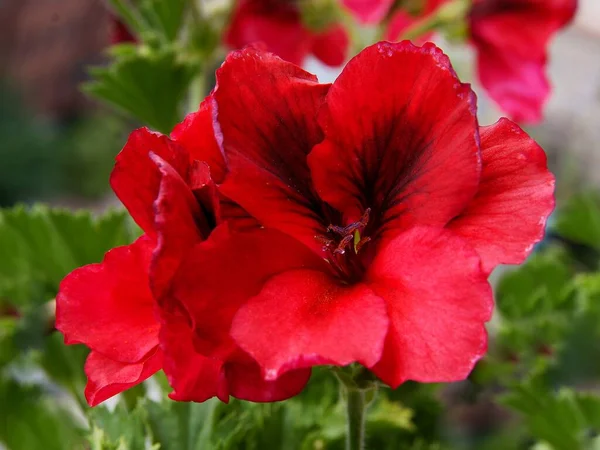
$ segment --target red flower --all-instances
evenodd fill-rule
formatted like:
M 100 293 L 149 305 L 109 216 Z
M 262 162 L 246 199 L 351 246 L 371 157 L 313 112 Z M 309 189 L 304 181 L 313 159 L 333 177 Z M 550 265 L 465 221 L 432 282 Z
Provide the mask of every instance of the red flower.
M 226 43 L 233 48 L 241 48 L 249 44 L 260 43 L 264 44 L 268 50 L 295 64 L 300 65 L 309 54 L 313 54 L 324 63 L 331 66 L 339 66 L 345 61 L 349 40 L 345 30 L 341 24 L 336 24 L 331 26 L 323 32 L 316 32 L 309 29 L 302 23 L 301 13 L 297 6 L 290 2 L 283 0 L 240 0 L 235 11 L 225 38 Z
M 110 22 L 110 40 L 113 45 L 121 43 L 129 42 L 136 43 L 137 39 L 131 32 L 127 26 L 115 15 L 111 14 L 109 18 Z
M 258 361 L 267 380 L 275 380 L 287 371 L 322 364 L 345 365 L 356 361 L 369 368 L 386 383 L 394 387 L 409 379 L 425 382 L 462 380 L 486 350 L 485 322 L 491 317 L 492 297 L 486 277 L 497 263 L 520 263 L 543 234 L 544 223 L 553 208 L 553 176 L 547 171 L 544 152 L 519 127 L 507 120 L 480 129 L 477 124 L 475 98 L 468 85 L 460 84 L 446 56 L 431 43 L 420 48 L 404 42 L 397 44 L 381 43 L 368 48 L 352 59 L 332 86 L 318 84 L 315 77 L 273 56 L 251 48 L 231 54 L 217 74 L 216 112 L 228 172 L 219 188 L 221 193 L 261 222 L 263 237 L 240 233 L 235 239 L 211 239 L 197 246 L 195 254 L 182 264 L 173 284 L 173 296 L 189 311 L 203 354 L 222 355 L 239 346 Z M 295 270 L 264 270 L 274 260 L 273 250 L 284 246 L 283 255 L 302 260 Z M 249 298 L 231 292 L 249 279 L 254 279 L 256 294 Z
M 162 368 L 174 389 L 171 398 L 178 400 L 203 401 L 215 395 L 227 402 L 230 395 L 256 401 L 274 401 L 294 395 L 302 389 L 310 374 L 307 370 L 295 371 L 276 381 L 266 382 L 261 379 L 259 367 L 247 354 L 236 348 L 231 355 L 222 355 L 221 359 L 204 357 L 194 349 L 195 337 L 186 311 L 169 297 L 171 279 L 178 270 L 181 259 L 196 245 L 209 236 L 220 219 L 221 208 L 230 214 L 236 209 L 233 205 L 220 204 L 207 165 L 197 159 L 212 163 L 213 175 L 218 181 L 223 161 L 214 139 L 210 102 L 206 102 L 197 113 L 190 115 L 173 133 L 173 139 L 141 129 L 134 132 L 118 158 L 111 179 L 113 188 L 144 233 L 134 244 L 110 250 L 101 264 L 94 264 L 77 269 L 62 281 L 57 299 L 57 315 L 56 326 L 65 336 L 66 344 L 83 343 L 91 349 L 85 368 L 88 379 L 86 398 L 92 406 L 144 380 Z M 222 225 L 214 231 L 217 236 L 229 236 L 230 230 Z M 287 261 L 275 251 L 273 255 L 282 265 Z
M 470 28 L 471 40 L 477 50 L 477 63 L 479 75 L 482 84 L 492 98 L 517 121 L 526 122 L 538 122 L 542 117 L 542 108 L 549 95 L 550 87 L 545 72 L 548 45 L 553 35 L 571 21 L 576 10 L 578 0 L 481 0 L 474 4 L 470 17 Z
M 386 16 L 394 2 L 393 0 L 343 0 L 342 2 L 360 22 L 368 24 L 375 24 L 380 22 Z
M 477 53 L 477 68 L 480 81 L 490 96 L 510 117 L 519 122 L 532 123 L 540 121 L 542 117 L 542 109 L 550 92 L 550 87 L 545 74 L 548 44 L 555 33 L 569 23 L 573 17 L 577 6 L 577 0 L 476 0 L 469 15 L 469 38 Z M 391 21 L 385 37 L 391 40 L 398 39 L 402 32 L 416 20 L 400 10 Z M 431 13 L 449 0 L 429 0 L 425 6 L 424 15 Z

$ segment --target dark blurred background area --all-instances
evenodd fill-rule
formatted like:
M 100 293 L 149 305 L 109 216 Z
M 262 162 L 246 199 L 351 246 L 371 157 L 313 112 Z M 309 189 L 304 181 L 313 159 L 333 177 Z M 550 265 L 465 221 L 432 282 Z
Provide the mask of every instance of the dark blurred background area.
M 105 0 L 0 0 L 0 131 L 3 138 L 0 147 L 0 206 L 6 207 L 16 203 L 40 201 L 62 206 L 100 209 L 113 202 L 108 181 L 114 158 L 126 140 L 127 133 L 138 125 L 125 117 L 87 97 L 80 90 L 80 85 L 87 80 L 88 67 L 107 63 L 106 51 L 115 32 Z M 554 89 L 546 107 L 544 123 L 526 129 L 547 151 L 551 168 L 558 177 L 559 200 L 589 186 L 600 187 L 600 153 L 597 147 L 600 137 L 600 5 L 597 0 L 580 0 L 578 12 L 573 24 L 556 37 L 549 52 L 549 75 Z M 465 46 L 440 42 L 463 78 L 472 81 L 473 56 Z M 485 125 L 495 122 L 502 114 L 486 97 L 475 81 L 474 86 L 478 93 L 480 122 Z M 308 60 L 307 69 L 318 74 L 321 81 L 332 81 L 339 70 L 318 65 L 315 60 Z
M 9 206 L 18 202 L 47 201 L 60 205 L 76 207 L 81 206 L 92 207 L 100 203 L 108 190 L 108 177 L 113 164 L 113 158 L 120 148 L 126 135 L 126 124 L 124 119 L 87 98 L 78 88 L 87 78 L 87 67 L 105 62 L 105 49 L 110 43 L 112 30 L 107 8 L 102 0 L 0 0 L 0 132 L 3 137 L 0 146 L 0 206 Z

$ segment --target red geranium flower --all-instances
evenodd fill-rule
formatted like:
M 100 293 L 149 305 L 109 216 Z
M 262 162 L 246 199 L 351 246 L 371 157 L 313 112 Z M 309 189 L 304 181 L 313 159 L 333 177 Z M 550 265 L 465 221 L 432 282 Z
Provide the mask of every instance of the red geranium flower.
M 475 3 L 469 17 L 471 40 L 477 50 L 477 63 L 479 75 L 482 84 L 492 98 L 517 121 L 528 122 L 536 122 L 542 119 L 542 108 L 549 95 L 550 87 L 545 72 L 548 44 L 554 34 L 569 23 L 573 17 L 577 6 L 577 0 L 482 0 Z
M 257 360 L 267 380 L 274 380 L 289 370 L 321 364 L 346 365 L 356 361 L 369 368 L 386 383 L 394 387 L 409 379 L 425 382 L 462 380 L 486 350 L 485 322 L 491 317 L 492 299 L 486 275 L 499 263 L 520 263 L 543 234 L 545 220 L 553 208 L 553 176 L 547 171 L 544 151 L 517 126 L 506 119 L 482 129 L 477 125 L 475 96 L 468 85 L 460 83 L 446 56 L 431 43 L 420 48 L 404 42 L 398 44 L 380 43 L 366 49 L 349 63 L 332 86 L 318 84 L 314 76 L 269 54 L 251 48 L 231 54 L 217 74 L 217 87 L 214 94 L 221 145 L 228 169 L 219 191 L 263 224 L 262 238 L 239 232 L 235 239 L 210 239 L 198 245 L 181 266 L 173 282 L 173 297 L 187 307 L 203 354 L 219 356 L 240 347 Z M 285 245 L 283 254 L 304 260 L 295 270 L 264 270 L 273 260 L 273 248 Z M 248 278 L 266 281 L 251 298 L 232 293 L 239 282 L 247 283 Z M 294 238 L 287 243 L 278 232 Z
M 375 24 L 380 22 L 386 16 L 394 2 L 394 0 L 343 0 L 342 2 L 345 7 L 349 9 L 356 18 L 361 22 L 367 24 Z
M 513 119 L 520 122 L 532 123 L 540 121 L 542 117 L 542 108 L 548 97 L 550 88 L 545 72 L 548 44 L 555 33 L 569 23 L 573 17 L 577 6 L 577 0 L 476 0 L 469 15 L 469 38 L 477 53 L 477 68 L 480 81 L 492 99 Z M 409 24 L 407 13 L 399 12 L 397 17 L 391 23 L 387 36 L 395 40 Z M 425 9 L 426 15 L 448 0 L 429 0 Z
M 349 40 L 346 32 L 341 24 L 334 24 L 324 31 L 316 32 L 306 27 L 302 22 L 302 17 L 297 5 L 292 2 L 281 0 L 239 0 L 225 37 L 226 43 L 234 49 L 241 48 L 249 44 L 260 43 L 264 44 L 269 51 L 275 53 L 285 60 L 301 65 L 308 55 L 312 54 L 324 63 L 331 66 L 339 66 L 345 61 Z
M 302 389 L 311 374 L 306 370 L 293 372 L 277 381 L 265 382 L 260 376 L 259 366 L 241 349 L 219 359 L 207 358 L 196 352 L 192 330 L 186 311 L 168 296 L 171 279 L 188 250 L 208 237 L 220 220 L 220 210 L 235 212 L 235 205 L 220 204 L 207 165 L 197 159 L 213 163 L 213 175 L 218 181 L 221 157 L 214 138 L 210 103 L 205 103 L 198 113 L 192 114 L 173 131 L 173 139 L 141 129 L 133 132 L 119 157 L 111 178 L 112 188 L 145 233 L 135 243 L 109 251 L 102 263 L 89 265 L 76 270 L 62 281 L 58 295 L 56 327 L 63 333 L 67 344 L 83 343 L 91 349 L 85 368 L 88 379 L 85 395 L 89 403 L 93 406 L 120 392 L 141 382 L 163 367 L 174 390 L 170 397 L 176 400 L 203 401 L 215 395 L 227 402 L 230 395 L 256 401 L 275 401 L 294 395 Z M 289 261 L 275 250 L 273 266 L 283 265 Z M 229 228 L 222 226 L 213 231 L 219 236 L 230 235 Z

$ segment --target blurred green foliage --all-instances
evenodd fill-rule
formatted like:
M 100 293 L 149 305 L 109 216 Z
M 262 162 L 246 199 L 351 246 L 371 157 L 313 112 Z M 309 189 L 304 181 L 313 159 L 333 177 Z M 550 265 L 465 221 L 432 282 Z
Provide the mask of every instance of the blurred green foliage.
M 125 130 L 128 126 L 122 119 L 100 112 L 59 125 L 55 123 L 35 117 L 23 107 L 18 96 L 6 88 L 0 88 L 0 132 L 4 138 L 0 148 L 0 206 L 10 206 L 17 202 L 38 201 L 47 201 L 62 198 L 66 200 L 75 199 L 97 199 L 109 192 L 108 178 L 114 164 L 114 157 L 119 151 L 126 136 Z
M 54 330 L 54 299 L 61 279 L 70 271 L 79 266 L 101 261 L 103 254 L 111 248 L 131 242 L 138 232 L 125 212 L 110 212 L 95 218 L 88 212 L 75 213 L 38 205 L 32 207 L 19 206 L 0 211 L 0 440 L 12 450 L 55 449 L 59 450 L 83 448 L 88 426 L 80 405 L 84 405 L 83 390 L 85 383 L 83 365 L 88 352 L 84 346 L 64 346 L 62 335 Z

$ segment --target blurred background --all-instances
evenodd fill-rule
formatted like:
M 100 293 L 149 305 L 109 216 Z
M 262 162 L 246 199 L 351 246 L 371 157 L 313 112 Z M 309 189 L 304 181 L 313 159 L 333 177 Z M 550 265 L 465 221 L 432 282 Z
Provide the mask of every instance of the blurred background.
M 42 201 L 74 207 L 82 206 L 100 208 L 112 202 L 107 181 L 116 154 L 124 142 L 127 134 L 136 124 L 90 100 L 79 91 L 79 84 L 86 80 L 86 67 L 101 64 L 105 59 L 104 50 L 111 42 L 113 29 L 103 0 L 1 0 L 0 7 L 0 128 L 3 137 L 0 149 L 0 205 L 8 206 L 18 202 Z M 600 36 L 600 3 L 596 0 L 581 0 L 575 23 L 555 38 L 550 55 L 550 76 L 554 90 L 546 111 L 544 124 L 528 129 L 548 152 L 553 170 L 561 178 L 560 191 L 571 189 L 571 183 L 600 183 L 600 152 L 597 144 L 600 140 Z M 465 47 L 444 46 L 464 79 L 471 79 L 471 55 Z M 483 90 L 477 89 L 481 107 L 480 120 L 482 124 L 492 123 L 500 114 L 485 99 Z M 324 81 L 335 78 L 337 71 L 310 59 L 306 65 Z
M 107 182 L 115 158 L 131 130 L 139 125 L 135 121 L 86 97 L 78 87 L 87 80 L 87 68 L 107 62 L 106 48 L 113 42 L 116 30 L 103 0 L 0 0 L 0 207 L 41 202 L 70 209 L 89 208 L 97 214 L 118 203 Z M 527 350 L 532 350 L 534 364 L 510 370 L 536 373 L 540 358 L 554 358 L 555 352 L 543 342 L 558 342 L 557 329 L 561 329 L 561 348 L 566 348 L 553 370 L 544 374 L 553 388 L 562 384 L 598 390 L 600 376 L 599 355 L 594 343 L 599 336 L 597 310 L 582 318 L 580 334 L 573 332 L 577 308 L 568 309 L 556 293 L 556 304 L 551 304 L 555 290 L 572 291 L 572 282 L 600 301 L 600 276 L 593 286 L 579 282 L 598 268 L 600 256 L 600 201 L 595 197 L 596 206 L 587 208 L 576 202 L 575 213 L 568 213 L 558 227 L 563 235 L 588 244 L 582 247 L 567 242 L 569 258 L 551 248 L 514 276 L 500 280 L 496 296 L 507 323 L 489 360 L 480 366 L 470 381 L 437 391 L 435 386 L 406 384 L 398 391 L 382 397 L 371 437 L 386 436 L 390 448 L 397 448 L 389 436 L 401 429 L 400 443 L 408 435 L 413 450 L 446 448 L 419 444 L 421 438 L 453 441 L 452 448 L 495 449 L 530 448 L 539 439 L 555 443 L 538 449 L 578 450 L 565 435 L 591 432 L 585 420 L 572 430 L 560 431 L 558 437 L 551 433 L 571 416 L 554 390 L 537 392 L 531 379 L 514 390 L 513 409 L 537 418 L 542 410 L 549 411 L 542 428 L 536 421 L 529 428 L 535 440 L 525 433 L 513 433 L 511 414 L 494 404 L 496 392 L 507 387 L 490 375 L 508 362 L 527 361 Z M 26 302 L 20 312 L 0 302 L 0 449 L 20 450 L 90 448 L 96 450 L 145 448 L 144 427 L 132 428 L 138 424 L 136 402 L 125 396 L 125 406 L 110 416 L 102 406 L 90 413 L 82 397 L 84 348 L 62 346 L 62 336 L 51 332 L 53 325 L 47 304 L 63 275 L 78 265 L 100 260 L 105 249 L 131 240 L 131 233 L 103 240 L 89 227 L 89 241 L 101 242 L 81 259 L 74 257 L 47 276 L 48 267 L 30 266 L 45 284 L 36 301 Z M 558 35 L 551 46 L 549 76 L 554 88 L 541 125 L 526 128 L 548 153 L 551 169 L 556 175 L 559 207 L 582 192 L 600 187 L 600 0 L 581 0 L 575 22 Z M 142 433 L 141 446 L 68 446 L 90 430 L 84 412 L 109 435 L 122 422 L 131 427 L 131 435 Z M 284 408 L 244 406 L 237 404 L 222 414 L 223 434 L 231 436 L 235 427 L 242 437 L 257 423 L 241 426 L 247 414 L 264 424 Z M 144 406 L 144 420 L 156 435 L 165 416 L 174 422 L 198 414 L 201 418 L 215 403 L 197 405 L 167 404 L 164 410 Z M 343 448 L 343 423 L 328 422 L 327 431 L 314 431 L 309 449 Z M 442 43 L 463 80 L 473 80 L 473 54 L 464 46 Z M 502 115 L 474 82 L 479 99 L 481 124 L 493 123 Z M 4 284 L 13 267 L 2 267 L 2 260 L 11 260 L 10 237 L 0 236 L 0 293 L 11 292 Z M 340 72 L 309 58 L 306 67 L 323 81 L 332 81 Z M 316 384 L 301 400 L 303 409 L 288 408 L 299 418 L 309 402 L 330 398 Z M 338 400 L 336 396 L 307 429 L 338 418 L 327 409 Z M 519 302 L 536 289 L 544 291 L 520 311 L 511 302 L 514 297 Z M 119 230 L 125 219 L 121 216 L 104 220 L 102 227 Z M 21 211 L 17 210 L 0 218 L 18 229 Z M 519 320 L 533 311 L 540 313 L 535 326 Z M 60 215 L 52 215 L 47 236 L 56 236 L 50 228 L 62 220 Z M 56 263 L 50 254 L 40 256 L 40 266 Z M 549 337 L 542 332 L 545 320 L 554 323 Z M 526 403 L 529 399 L 547 395 L 547 403 Z M 600 400 L 595 423 L 595 437 L 600 429 Z M 59 230 L 65 242 L 78 233 Z M 234 444 L 227 448 L 270 448 Z M 160 449 L 202 448 L 171 445 Z M 450 409 L 443 418 L 439 401 Z M 80 235 L 73 245 L 81 246 L 86 236 Z M 37 353 L 32 357 L 20 358 L 32 349 Z M 370 449 L 384 448 L 371 443 Z M 583 372 L 591 376 L 577 379 Z M 30 253 L 37 257 L 34 244 Z M 19 276 L 20 265 L 13 270 Z

